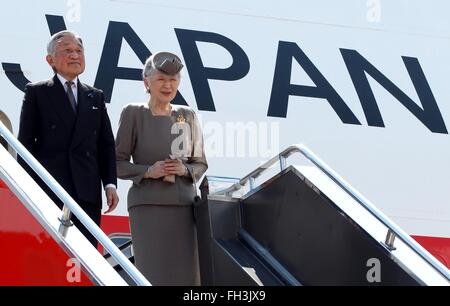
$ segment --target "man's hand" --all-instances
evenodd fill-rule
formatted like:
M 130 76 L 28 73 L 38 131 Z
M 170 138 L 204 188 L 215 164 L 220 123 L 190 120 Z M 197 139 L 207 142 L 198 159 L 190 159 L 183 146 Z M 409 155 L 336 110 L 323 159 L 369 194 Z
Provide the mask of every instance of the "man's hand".
M 116 189 L 112 187 L 107 187 L 105 190 L 107 202 L 108 207 L 109 207 L 107 211 L 105 211 L 105 214 L 107 214 L 113 211 L 117 206 L 119 202 L 119 197 L 118 197 Z

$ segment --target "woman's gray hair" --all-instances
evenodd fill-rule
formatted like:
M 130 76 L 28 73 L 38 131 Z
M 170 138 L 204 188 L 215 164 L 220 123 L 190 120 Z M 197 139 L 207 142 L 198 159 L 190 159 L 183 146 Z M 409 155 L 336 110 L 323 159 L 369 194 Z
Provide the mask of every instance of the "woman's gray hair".
M 76 33 L 71 31 L 65 30 L 57 33 L 52 36 L 49 41 L 47 45 L 47 54 L 50 55 L 54 55 L 56 47 L 60 39 L 67 36 L 73 37 L 79 41 L 80 45 L 84 48 L 83 46 L 83 42 L 80 36 Z
M 152 59 L 152 57 L 148 57 L 144 65 L 143 72 L 142 77 L 143 75 L 143 79 L 149 78 L 150 77 L 155 74 L 158 70 L 154 67 Z
M 145 62 L 142 74 L 143 80 L 147 79 L 149 82 L 150 77 L 159 72 L 161 73 L 165 73 L 160 71 L 154 66 L 153 60 L 153 56 L 150 56 Z M 180 72 L 179 71 L 176 75 L 179 79 L 181 76 Z M 146 92 L 150 94 L 150 92 L 149 88 L 146 88 Z
M 148 57 L 144 65 L 143 71 L 142 75 L 144 80 L 147 79 L 149 80 L 151 76 L 155 74 L 158 70 L 154 67 L 151 57 Z M 147 87 L 145 91 L 149 94 L 151 94 L 149 87 L 148 89 Z

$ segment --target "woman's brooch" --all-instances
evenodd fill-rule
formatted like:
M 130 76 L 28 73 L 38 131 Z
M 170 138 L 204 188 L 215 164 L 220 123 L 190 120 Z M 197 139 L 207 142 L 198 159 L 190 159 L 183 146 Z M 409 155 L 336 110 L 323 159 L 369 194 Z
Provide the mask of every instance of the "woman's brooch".
M 186 120 L 185 119 L 183 115 L 181 114 L 179 114 L 176 118 L 176 123 L 185 123 Z

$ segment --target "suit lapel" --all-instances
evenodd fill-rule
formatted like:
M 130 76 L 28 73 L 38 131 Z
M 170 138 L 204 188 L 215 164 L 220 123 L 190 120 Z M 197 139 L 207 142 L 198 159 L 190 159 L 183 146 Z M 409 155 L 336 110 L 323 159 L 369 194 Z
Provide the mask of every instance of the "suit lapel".
M 63 86 L 59 80 L 56 75 L 47 82 L 46 92 L 49 98 L 50 104 L 51 102 L 53 108 L 62 120 L 68 129 L 71 131 L 75 123 L 76 116 L 71 107 L 70 102 L 65 91 Z
M 91 111 L 93 103 L 91 98 L 88 96 L 90 92 L 89 88 L 83 84 L 79 80 L 77 85 L 78 91 L 78 110 L 73 137 L 72 138 L 72 146 L 74 146 L 80 142 L 83 138 L 83 132 L 86 131 L 88 126 L 90 126 L 89 117 L 89 112 Z

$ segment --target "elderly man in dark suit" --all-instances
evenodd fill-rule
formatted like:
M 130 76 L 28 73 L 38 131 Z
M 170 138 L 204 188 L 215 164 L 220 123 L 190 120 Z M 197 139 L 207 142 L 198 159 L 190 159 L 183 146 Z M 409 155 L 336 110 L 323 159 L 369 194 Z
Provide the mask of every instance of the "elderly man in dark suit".
M 27 84 L 20 118 L 19 139 L 22 143 L 74 199 L 96 223 L 100 224 L 102 202 L 101 197 L 101 181 L 105 187 L 108 209 L 106 213 L 113 211 L 118 203 L 115 152 L 115 143 L 102 91 L 79 82 L 78 76 L 85 71 L 84 47 L 81 38 L 75 33 L 68 31 L 63 31 L 53 35 L 48 44 L 46 60 L 55 73 L 53 79 Z M 96 240 L 82 225 L 77 218 L 73 218 L 73 222 L 86 236 L 96 246 Z M 63 206 L 60 200 L 51 192 L 43 186 L 59 207 Z

